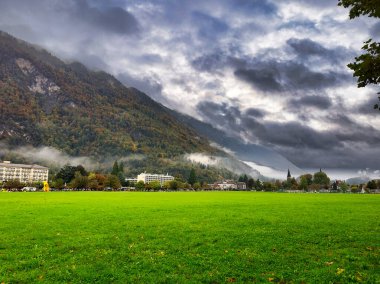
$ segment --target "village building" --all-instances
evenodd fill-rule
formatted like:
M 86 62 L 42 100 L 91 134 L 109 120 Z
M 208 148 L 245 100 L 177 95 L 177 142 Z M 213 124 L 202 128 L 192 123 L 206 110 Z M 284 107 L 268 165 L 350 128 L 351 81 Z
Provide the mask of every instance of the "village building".
M 21 182 L 31 182 L 48 181 L 48 176 L 49 168 L 34 164 L 33 165 L 21 164 L 14 164 L 9 161 L 5 161 L 2 163 L 0 163 L 0 181 L 5 182 L 11 180 L 18 180 Z
M 220 190 L 246 190 L 246 183 L 244 182 L 237 182 L 230 180 L 227 180 L 223 181 L 219 181 L 212 184 L 208 184 L 211 189 Z
M 149 183 L 153 181 L 159 181 L 162 186 L 166 181 L 170 181 L 174 180 L 174 177 L 167 174 L 166 175 L 158 174 L 152 174 L 144 172 L 144 173 L 139 174 L 137 177 L 137 183 L 138 181 L 142 181 L 145 183 L 143 184 Z

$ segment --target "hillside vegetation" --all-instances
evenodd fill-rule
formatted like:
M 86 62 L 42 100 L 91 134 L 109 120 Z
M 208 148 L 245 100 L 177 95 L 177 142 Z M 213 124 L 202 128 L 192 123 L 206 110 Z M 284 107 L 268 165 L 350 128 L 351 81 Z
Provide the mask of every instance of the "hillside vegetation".
M 165 107 L 157 103 L 138 90 L 124 86 L 112 76 L 104 72 L 92 72 L 79 63 L 66 64 L 46 51 L 14 38 L 5 33 L 0 32 L 0 141 L 12 146 L 16 146 L 29 144 L 35 146 L 45 145 L 54 147 L 74 156 L 79 155 L 100 158 L 110 156 L 123 156 L 131 154 L 141 154 L 157 158 L 171 158 L 185 153 L 198 152 L 215 152 L 207 140 L 201 137 L 193 130 L 178 122 Z

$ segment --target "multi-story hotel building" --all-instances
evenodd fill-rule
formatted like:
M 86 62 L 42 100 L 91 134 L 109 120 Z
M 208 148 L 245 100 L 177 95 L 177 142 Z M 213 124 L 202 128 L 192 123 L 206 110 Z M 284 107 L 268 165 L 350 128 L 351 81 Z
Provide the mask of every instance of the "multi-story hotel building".
M 137 176 L 137 181 L 142 181 L 145 183 L 149 183 L 153 181 L 159 181 L 161 185 L 165 182 L 174 180 L 174 177 L 167 174 L 167 175 L 156 174 L 142 173 L 141 174 Z
M 43 166 L 35 165 L 18 164 L 14 164 L 9 161 L 5 161 L 2 163 L 0 163 L 0 181 L 6 181 L 16 179 L 20 180 L 20 182 L 27 182 L 48 181 L 48 168 Z

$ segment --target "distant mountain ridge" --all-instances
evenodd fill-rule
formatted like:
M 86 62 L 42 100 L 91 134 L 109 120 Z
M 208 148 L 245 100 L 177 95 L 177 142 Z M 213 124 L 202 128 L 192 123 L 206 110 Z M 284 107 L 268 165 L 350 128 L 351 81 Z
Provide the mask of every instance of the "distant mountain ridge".
M 353 177 L 346 180 L 346 183 L 351 185 L 362 184 L 366 184 L 369 180 L 370 182 L 371 178 L 367 176 L 361 176 L 359 177 Z
M 80 63 L 67 64 L 45 51 L 0 31 L 0 141 L 15 146 L 29 144 L 35 146 L 46 145 L 58 148 L 71 155 L 82 155 L 95 157 L 137 154 L 151 155 L 162 158 L 168 158 L 192 152 L 206 152 L 211 153 L 222 152 L 210 146 L 208 141 L 193 130 L 178 121 L 168 109 L 136 89 L 126 87 L 112 76 L 104 72 L 92 72 Z

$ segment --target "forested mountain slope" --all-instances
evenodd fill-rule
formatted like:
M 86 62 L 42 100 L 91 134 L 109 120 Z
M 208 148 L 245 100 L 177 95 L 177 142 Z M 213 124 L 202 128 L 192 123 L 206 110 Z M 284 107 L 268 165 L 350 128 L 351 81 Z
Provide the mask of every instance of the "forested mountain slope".
M 200 136 L 193 130 L 178 121 L 168 109 L 154 101 L 138 90 L 126 87 L 112 76 L 104 72 L 92 72 L 80 63 L 67 64 L 43 50 L 0 31 L 0 142 L 13 146 L 25 145 L 42 146 L 52 146 L 74 156 L 81 155 L 94 157 L 123 156 L 134 153 L 161 158 L 171 158 L 185 153 L 198 152 L 216 153 L 215 149 L 210 146 L 208 141 Z

